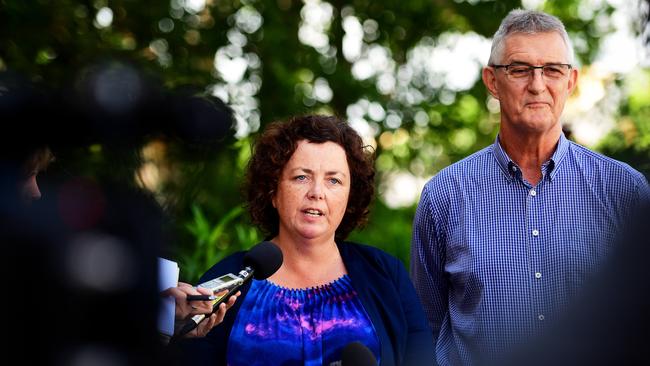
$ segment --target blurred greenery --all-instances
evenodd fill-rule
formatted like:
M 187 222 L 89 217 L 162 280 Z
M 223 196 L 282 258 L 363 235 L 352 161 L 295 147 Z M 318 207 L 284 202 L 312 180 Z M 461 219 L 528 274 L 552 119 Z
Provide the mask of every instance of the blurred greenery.
M 181 0 L 159 1 L 111 0 L 0 0 L 0 70 L 14 70 L 55 88 L 76 81 L 88 66 L 103 62 L 130 62 L 146 75 L 155 75 L 170 89 L 189 85 L 223 99 L 236 113 L 235 137 L 223 140 L 217 148 L 196 152 L 179 140 L 148 136 L 145 142 L 154 152 L 148 158 L 143 151 L 117 152 L 96 143 L 58 159 L 71 173 L 136 183 L 136 170 L 149 161 L 157 172 L 159 183 L 150 187 L 171 216 L 176 239 L 173 257 L 181 262 L 183 280 L 194 282 L 209 266 L 233 251 L 247 248 L 262 239 L 242 209 L 239 188 L 254 136 L 269 122 L 304 113 L 332 113 L 345 117 L 368 131 L 365 137 L 376 146 L 379 196 L 375 201 L 368 227 L 352 234 L 351 239 L 379 246 L 408 263 L 411 222 L 415 209 L 414 200 L 396 206 L 387 199 L 389 177 L 405 172 L 421 183 L 444 167 L 493 142 L 498 130 L 498 113 L 493 110 L 478 73 L 487 56 L 486 45 L 507 11 L 522 6 L 521 1 L 439 0 L 331 1 Z M 613 129 L 593 147 L 650 175 L 650 70 L 638 67 L 630 74 L 613 74 L 605 81 L 608 95 L 621 95 L 613 100 Z M 612 2 L 569 0 L 560 2 L 530 1 L 563 19 L 575 44 L 579 64 L 586 68 L 595 61 L 605 36 L 614 31 Z M 361 29 L 358 56 L 346 55 L 344 45 L 356 28 Z M 452 57 L 442 64 L 427 65 L 434 56 L 463 51 L 465 64 Z M 472 82 L 460 86 L 447 77 L 453 71 Z M 417 199 L 418 184 L 396 187 Z M 638 36 L 643 30 L 639 19 L 629 18 L 629 25 Z

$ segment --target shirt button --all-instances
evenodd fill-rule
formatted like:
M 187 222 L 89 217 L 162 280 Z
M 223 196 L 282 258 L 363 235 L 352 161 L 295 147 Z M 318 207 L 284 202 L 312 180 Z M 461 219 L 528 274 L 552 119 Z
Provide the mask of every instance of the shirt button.
M 517 167 L 516 166 L 512 166 L 512 171 L 515 172 L 517 171 Z
M 536 229 L 535 228 L 532 232 L 532 235 L 536 237 L 537 236 L 539 235 L 539 231 Z
M 541 321 L 543 321 L 545 318 L 543 314 L 539 314 L 541 315 L 538 315 L 538 319 Z
M 535 273 L 535 278 L 540 279 L 542 276 L 542 274 L 538 272 Z
M 534 197 L 535 195 L 536 197 L 536 192 L 534 189 L 530 191 L 530 195 Z

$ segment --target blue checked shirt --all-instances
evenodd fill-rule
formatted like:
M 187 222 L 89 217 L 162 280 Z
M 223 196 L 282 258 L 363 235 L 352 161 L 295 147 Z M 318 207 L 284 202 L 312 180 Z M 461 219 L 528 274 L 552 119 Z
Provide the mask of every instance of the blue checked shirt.
M 562 134 L 551 160 L 542 165 L 542 180 L 534 187 L 524 180 L 518 166 L 509 158 L 498 142 L 442 170 L 424 186 L 414 222 L 411 253 L 411 275 L 434 333 L 437 362 L 442 365 L 476 364 L 482 359 L 490 359 L 544 328 L 578 291 L 587 277 L 605 257 L 632 209 L 642 200 L 649 200 L 648 184 L 642 174 L 625 164 L 591 151 L 566 139 Z

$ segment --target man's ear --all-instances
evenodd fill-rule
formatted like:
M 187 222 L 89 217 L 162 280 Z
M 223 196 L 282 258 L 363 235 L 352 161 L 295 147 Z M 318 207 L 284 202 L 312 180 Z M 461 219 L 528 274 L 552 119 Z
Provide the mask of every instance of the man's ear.
M 578 70 L 574 68 L 572 68 L 570 74 L 568 82 L 568 95 L 571 95 L 575 89 L 577 85 L 578 81 Z
M 482 78 L 485 85 L 490 94 L 496 99 L 499 99 L 498 93 L 498 89 L 496 81 L 496 69 L 491 67 L 487 66 L 482 69 Z

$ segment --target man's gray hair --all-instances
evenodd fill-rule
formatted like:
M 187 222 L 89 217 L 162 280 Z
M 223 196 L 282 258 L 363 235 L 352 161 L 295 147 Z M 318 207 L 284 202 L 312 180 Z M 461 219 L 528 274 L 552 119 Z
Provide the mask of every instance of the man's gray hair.
M 574 53 L 572 45 L 564 26 L 562 22 L 556 17 L 543 12 L 531 10 L 513 9 L 503 20 L 499 28 L 494 35 L 488 65 L 496 64 L 501 62 L 505 38 L 510 35 L 515 33 L 534 34 L 539 33 L 556 32 L 561 36 L 565 43 L 567 50 L 568 63 L 573 64 L 574 60 Z

